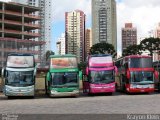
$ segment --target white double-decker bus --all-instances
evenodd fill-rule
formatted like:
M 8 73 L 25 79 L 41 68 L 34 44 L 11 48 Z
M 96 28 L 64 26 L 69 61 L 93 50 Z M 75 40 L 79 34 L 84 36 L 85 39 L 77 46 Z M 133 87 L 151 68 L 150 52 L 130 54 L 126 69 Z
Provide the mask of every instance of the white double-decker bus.
M 13 54 L 8 54 L 6 62 L 6 67 L 4 68 L 2 68 L 2 80 L 4 85 L 3 90 L 4 94 L 9 97 L 10 96 L 30 96 L 34 97 L 35 93 L 35 82 L 36 70 L 36 66 L 35 62 L 34 55 L 30 54 L 21 54 L 11 53 Z

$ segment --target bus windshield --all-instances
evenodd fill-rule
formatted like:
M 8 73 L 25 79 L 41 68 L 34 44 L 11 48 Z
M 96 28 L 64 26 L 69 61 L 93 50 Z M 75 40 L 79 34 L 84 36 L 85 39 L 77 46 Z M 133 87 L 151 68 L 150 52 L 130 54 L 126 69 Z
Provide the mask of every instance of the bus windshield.
M 132 68 L 151 68 L 152 66 L 152 58 L 130 58 L 130 63 L 129 67 Z
M 77 72 L 61 72 L 57 73 L 53 73 L 51 74 L 52 78 L 52 85 L 55 87 L 62 86 L 66 85 L 64 86 L 73 86 L 71 87 L 75 86 L 75 88 L 78 84 L 78 76 Z
M 90 71 L 91 84 L 92 83 L 110 83 L 114 82 L 114 71 L 112 70 L 108 71 L 108 70 L 104 71 Z
M 153 72 L 147 72 L 141 71 L 137 71 L 135 72 L 131 72 L 131 82 L 133 83 L 137 82 L 135 83 L 139 82 L 137 83 L 143 83 L 141 84 L 146 83 L 153 83 L 154 81 L 153 76 Z
M 27 71 L 23 72 L 25 71 L 21 72 L 7 71 L 6 74 L 6 85 L 8 85 L 20 87 L 29 86 L 34 84 L 33 77 L 33 71 Z

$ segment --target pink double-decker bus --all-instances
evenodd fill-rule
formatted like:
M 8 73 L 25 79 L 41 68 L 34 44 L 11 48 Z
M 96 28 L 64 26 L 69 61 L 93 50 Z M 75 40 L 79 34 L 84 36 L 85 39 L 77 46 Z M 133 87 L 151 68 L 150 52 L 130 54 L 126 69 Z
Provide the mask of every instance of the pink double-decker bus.
M 116 67 L 114 65 L 113 60 L 111 55 L 108 55 L 104 54 L 102 55 L 92 55 L 88 56 L 87 61 L 86 73 L 85 73 L 83 81 L 83 92 L 86 93 L 92 94 L 97 93 L 106 93 L 113 94 L 111 93 L 115 92 L 115 75 Z

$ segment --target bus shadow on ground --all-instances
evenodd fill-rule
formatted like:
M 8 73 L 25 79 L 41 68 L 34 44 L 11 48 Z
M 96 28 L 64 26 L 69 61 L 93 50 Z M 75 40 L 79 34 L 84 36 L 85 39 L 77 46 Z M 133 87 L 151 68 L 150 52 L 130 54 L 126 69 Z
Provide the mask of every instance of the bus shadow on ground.
M 130 95 L 153 95 L 160 94 L 158 91 L 154 91 L 156 92 L 146 93 L 148 92 L 136 93 L 125 93 L 123 94 Z
M 80 95 L 78 96 L 61 96 L 55 97 L 57 96 L 53 97 L 50 97 L 44 93 L 36 93 L 34 97 L 26 96 L 10 96 L 8 97 L 4 95 L 1 93 L 0 96 L 0 100 L 25 100 L 29 99 L 27 100 L 38 99 L 43 99 L 47 98 L 56 99 L 71 98 L 78 98 L 93 97 L 99 97 L 103 96 L 110 97 L 108 96 L 113 97 L 124 95 L 122 96 L 126 95 L 127 97 L 127 95 L 131 96 L 136 95 L 159 95 L 160 93 L 160 92 L 156 91 L 152 93 L 130 93 L 120 92 L 116 92 L 112 94 L 108 93 L 103 93 L 93 94 L 89 94 L 81 92 L 80 91 Z
M 80 97 L 91 97 L 104 96 L 113 96 L 113 97 L 121 95 L 125 95 L 125 93 L 117 92 L 113 92 L 115 93 L 102 93 L 92 94 L 84 93 L 80 93 L 83 95 Z

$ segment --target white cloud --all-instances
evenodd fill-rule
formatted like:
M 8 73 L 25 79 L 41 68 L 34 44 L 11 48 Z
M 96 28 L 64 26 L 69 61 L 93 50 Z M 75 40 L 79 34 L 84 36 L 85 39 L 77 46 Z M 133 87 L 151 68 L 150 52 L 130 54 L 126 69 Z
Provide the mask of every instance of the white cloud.
M 126 4 L 128 7 L 135 8 L 145 6 L 145 7 L 152 6 L 152 7 L 159 6 L 160 5 L 160 1 L 158 0 L 122 0 L 122 2 Z
M 159 13 L 160 9 L 160 0 L 123 0 L 119 3 L 117 3 L 117 27 L 118 39 L 118 43 L 121 44 L 121 28 L 124 27 L 124 23 L 128 22 L 132 22 L 134 27 L 137 27 L 137 31 L 138 39 L 141 38 L 150 36 L 149 35 L 149 31 L 155 29 L 155 28 L 158 24 L 160 21 L 160 17 Z M 122 45 L 118 46 L 118 50 L 120 50 L 121 46 Z
M 60 21 L 64 21 L 65 16 L 65 12 L 68 12 L 79 9 L 80 10 L 84 11 L 84 12 L 88 18 L 89 16 L 90 18 L 91 12 L 91 4 L 90 2 L 92 1 L 88 0 L 54 0 L 52 1 L 53 5 L 52 4 L 53 8 L 52 7 L 53 14 L 53 18 L 54 22 Z
M 0 1 L 7 2 L 12 1 L 10 0 L 0 0 Z
M 160 17 L 159 13 L 160 9 L 160 0 L 115 0 L 121 2 L 117 2 L 117 22 L 118 46 L 119 44 L 118 49 L 120 52 L 121 46 L 121 28 L 124 27 L 124 23 L 128 22 L 132 22 L 134 27 L 137 27 L 138 36 L 138 40 L 139 38 L 148 37 L 149 35 L 149 31 L 155 28 L 158 23 L 159 21 L 160 23 Z M 64 23 L 65 13 L 66 12 L 72 11 L 78 9 L 84 11 L 84 14 L 85 12 L 87 19 L 85 20 L 91 20 L 91 0 L 52 0 L 53 8 L 52 7 L 53 18 L 53 22 L 55 23 L 59 21 L 63 21 Z M 11 1 L 9 0 L 0 0 L 1 1 Z
M 160 0 L 118 0 L 122 2 L 117 2 L 117 22 L 118 46 L 118 51 L 122 50 L 121 49 L 121 28 L 124 27 L 124 23 L 128 22 L 132 22 L 134 27 L 137 27 L 138 35 L 138 40 L 139 38 L 148 37 L 149 35 L 149 31 L 155 28 L 155 27 L 160 21 L 160 16 L 158 13 L 160 10 Z M 84 11 L 87 17 L 87 20 L 91 20 L 91 0 L 53 0 L 53 10 L 54 18 L 53 20 L 56 24 L 57 21 L 64 21 L 64 13 L 70 11 L 72 11 L 76 9 L 80 9 L 80 10 Z

